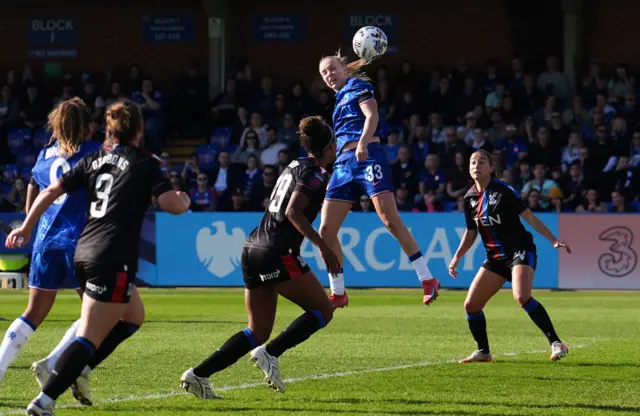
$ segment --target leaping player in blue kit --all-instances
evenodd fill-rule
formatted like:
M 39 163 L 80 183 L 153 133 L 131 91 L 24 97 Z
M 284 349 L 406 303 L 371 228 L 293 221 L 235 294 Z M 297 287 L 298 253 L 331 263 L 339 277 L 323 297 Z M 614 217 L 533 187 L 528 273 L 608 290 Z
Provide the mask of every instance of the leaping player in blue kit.
M 29 300 L 25 311 L 9 327 L 0 347 L 0 382 L 10 365 L 16 358 L 29 339 L 47 316 L 53 305 L 58 291 L 67 278 L 82 298 L 82 292 L 76 279 L 73 259 L 77 241 L 85 225 L 88 198 L 85 192 L 77 192 L 71 195 L 63 195 L 42 215 L 34 241 L 29 280 Z M 90 113 L 84 102 L 77 97 L 63 102 L 48 115 L 49 126 L 53 133 L 51 140 L 40 153 L 32 172 L 32 178 L 28 188 L 26 210 L 28 213 L 31 205 L 40 191 L 46 188 L 74 166 L 85 156 L 98 150 L 99 145 L 84 140 L 90 135 Z M 57 359 L 70 343 L 74 341 L 79 319 L 68 330 L 63 339 L 47 358 L 34 364 L 33 368 L 40 383 L 41 378 L 39 374 L 41 367 Z M 86 387 L 87 391 L 74 392 L 75 397 L 77 393 L 88 396 L 88 384 L 85 386 L 80 382 L 76 389 Z
M 440 284 L 432 275 L 415 239 L 403 223 L 398 211 L 394 197 L 390 166 L 379 141 L 388 135 L 389 128 L 384 121 L 379 119 L 377 102 L 374 96 L 374 89 L 369 79 L 361 70 L 369 62 L 362 59 L 349 63 L 338 52 L 336 55 L 323 58 L 319 64 L 319 72 L 327 86 L 336 92 L 336 104 L 333 114 L 333 125 L 337 140 L 339 155 L 334 165 L 334 170 L 329 182 L 325 200 L 322 208 L 320 234 L 338 256 L 343 266 L 343 255 L 338 235 L 339 230 L 356 199 L 362 192 L 369 195 L 382 222 L 399 242 L 412 264 L 424 289 L 423 303 L 429 306 L 437 297 Z M 329 274 L 332 302 L 336 308 L 347 306 L 348 298 L 345 291 L 343 274 Z

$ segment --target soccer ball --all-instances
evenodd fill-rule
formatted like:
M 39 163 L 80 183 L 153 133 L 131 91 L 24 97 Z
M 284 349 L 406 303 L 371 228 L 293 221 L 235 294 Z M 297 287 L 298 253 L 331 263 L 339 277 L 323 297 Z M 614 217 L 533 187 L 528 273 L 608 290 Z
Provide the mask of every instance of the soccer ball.
M 366 60 L 372 60 L 384 54 L 387 49 L 388 43 L 386 34 L 379 28 L 374 26 L 366 26 L 359 29 L 353 37 L 352 44 L 353 49 L 357 56 Z

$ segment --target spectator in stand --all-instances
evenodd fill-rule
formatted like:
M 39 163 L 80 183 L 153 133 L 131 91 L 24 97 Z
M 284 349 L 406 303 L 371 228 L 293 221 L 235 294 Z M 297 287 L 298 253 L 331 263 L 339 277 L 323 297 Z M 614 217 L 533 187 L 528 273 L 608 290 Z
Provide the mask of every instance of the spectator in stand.
M 616 190 L 611 193 L 612 206 L 609 212 L 616 213 L 628 213 L 637 212 L 634 208 L 626 203 L 626 199 L 624 193 Z
M 431 146 L 431 151 L 440 155 L 442 169 L 448 170 L 455 166 L 455 155 L 459 152 L 464 154 L 466 159 L 469 153 L 469 149 L 464 140 L 458 138 L 456 130 L 452 125 L 445 128 L 445 141 L 441 143 L 436 143 Z
M 428 111 L 441 113 L 445 124 L 451 124 L 455 122 L 456 118 L 456 100 L 450 88 L 450 81 L 448 77 L 441 77 L 438 90 L 430 95 L 428 103 Z
M 544 103 L 544 107 L 536 109 L 533 115 L 534 123 L 539 126 L 547 126 L 550 124 L 552 115 L 557 112 L 557 103 L 556 98 L 553 94 L 547 93 Z
M 408 190 L 411 198 L 412 198 L 418 193 L 419 166 L 412 156 L 410 148 L 406 145 L 401 145 L 398 151 L 398 159 L 391 164 L 392 178 L 392 182 L 395 189 L 404 188 Z
M 234 190 L 231 196 L 230 204 L 221 207 L 220 211 L 227 212 L 244 212 L 249 210 L 250 208 L 249 204 L 246 202 L 243 191 L 239 188 Z
M 461 196 L 457 199 L 455 208 L 451 211 L 454 212 L 458 212 L 463 213 L 465 212 L 464 197 L 465 196 Z
M 199 159 L 197 153 L 192 153 L 188 155 L 185 161 L 181 175 L 184 183 L 189 190 L 197 186 L 197 177 L 201 172 L 199 165 Z
M 15 205 L 10 202 L 0 193 L 0 212 L 3 213 L 15 212 Z
M 277 128 L 281 128 L 284 123 L 284 119 L 286 114 L 291 114 L 292 112 L 288 107 L 286 100 L 285 95 L 281 93 L 277 93 L 275 97 L 274 105 L 273 109 L 270 114 L 267 115 L 267 125 L 273 126 Z
M 58 106 L 60 102 L 68 100 L 72 98 L 76 95 L 73 86 L 69 84 L 66 84 L 62 86 L 62 93 L 60 96 L 56 96 L 53 100 L 53 107 L 57 107 Z
M 29 84 L 27 88 L 27 94 L 20 107 L 20 117 L 24 126 L 30 129 L 34 129 L 42 127 L 45 123 L 47 115 L 49 110 L 49 106 L 40 94 L 35 84 Z
M 277 167 L 278 171 L 278 175 L 280 175 L 289 164 L 291 163 L 292 159 L 289 150 L 286 148 L 282 148 L 278 153 L 278 163 Z
M 492 154 L 494 148 L 493 144 L 491 144 L 487 138 L 483 129 L 476 127 L 473 131 L 473 136 L 472 140 L 469 144 L 473 152 L 479 150 L 485 150 Z
M 263 165 L 278 165 L 278 155 L 280 151 L 287 148 L 287 145 L 283 143 L 279 143 L 277 140 L 277 130 L 273 127 L 269 126 L 267 129 L 267 137 L 265 146 L 262 149 L 260 157 Z
M 271 114 L 273 110 L 275 101 L 275 94 L 272 89 L 273 85 L 272 80 L 269 76 L 263 76 L 260 83 L 260 88 L 253 100 L 252 108 L 260 114 L 265 115 Z
M 238 107 L 243 104 L 242 99 L 237 90 L 236 80 L 232 77 L 227 77 L 224 91 L 218 94 L 211 102 L 211 111 L 212 121 L 215 126 L 234 126 L 237 115 Z
M 542 206 L 540 199 L 540 193 L 537 189 L 532 189 L 526 196 L 527 203 L 527 207 L 533 212 L 539 213 L 540 212 L 547 212 L 549 211 L 548 207 Z
M 617 68 L 615 75 L 609 81 L 607 88 L 608 93 L 614 97 L 617 102 L 622 102 L 626 94 L 634 92 L 635 78 L 629 74 L 626 64 L 620 63 Z
M 505 169 L 498 175 L 499 179 L 512 187 L 518 193 L 520 193 L 520 187 L 516 184 L 514 182 L 513 170 L 509 169 Z
M 187 72 L 180 81 L 176 93 L 176 100 L 174 108 L 175 114 L 173 122 L 176 128 L 181 131 L 186 132 L 202 126 L 206 119 L 207 115 L 207 104 L 209 99 L 208 88 L 208 83 L 206 77 L 202 76 L 199 70 L 199 64 L 192 63 Z
M 562 123 L 561 114 L 555 111 L 552 115 L 550 125 L 548 131 L 550 138 L 550 145 L 554 148 L 554 152 L 559 152 L 559 149 L 561 149 L 568 144 L 568 137 L 571 132 L 572 131 L 570 127 Z
M 396 204 L 399 212 L 410 212 L 413 210 L 414 206 L 413 202 L 410 196 L 409 190 L 405 188 L 397 188 L 396 191 Z
M 515 96 L 516 108 L 523 114 L 534 114 L 543 99 L 543 93 L 535 87 L 535 76 L 531 74 L 525 74 L 523 81 L 523 88 L 515 92 Z
M 564 182 L 564 186 L 562 186 L 563 194 L 569 196 L 565 201 L 566 207 L 569 207 L 573 212 L 581 202 L 583 197 L 586 192 L 586 187 L 581 165 L 579 161 L 575 161 L 569 165 L 569 173 L 568 177 Z
M 232 161 L 235 163 L 246 163 L 248 158 L 251 156 L 255 156 L 260 157 L 261 151 L 259 147 L 259 139 L 257 133 L 253 130 L 249 130 L 244 137 L 244 139 L 238 147 L 232 157 Z
M 291 113 L 285 113 L 283 119 L 282 127 L 277 129 L 277 141 L 286 145 L 290 147 L 299 148 L 299 136 L 297 128 L 295 125 L 295 119 Z
M 94 82 L 90 79 L 87 79 L 84 85 L 84 91 L 80 96 L 90 110 L 91 112 L 91 121 L 92 129 L 97 132 L 98 128 L 104 125 L 105 105 L 106 107 L 105 98 L 96 93 Z
M 537 87 L 539 90 L 554 94 L 561 103 L 568 104 L 571 96 L 571 85 L 567 76 L 558 70 L 558 59 L 554 56 L 548 56 L 546 63 L 546 71 L 539 75 L 537 82 Z
M 171 157 L 171 155 L 167 152 L 162 152 L 160 156 L 160 157 L 162 161 L 162 167 L 163 171 L 167 172 L 171 170 L 172 170 Z
M 114 103 L 123 99 L 127 98 L 126 92 L 122 88 L 121 84 L 116 81 L 112 81 L 109 86 L 109 90 L 105 97 L 105 107 L 108 107 Z
M 374 208 L 370 198 L 365 194 L 364 194 L 360 196 L 359 203 L 360 211 L 365 212 L 375 212 L 375 208 Z
M 562 192 L 559 187 L 555 187 L 550 190 L 549 199 L 550 197 L 550 211 L 555 213 L 559 213 L 564 212 L 564 197 Z
M 413 114 L 417 114 L 419 111 L 418 105 L 414 99 L 414 94 L 410 91 L 405 91 L 402 95 L 395 106 L 394 117 L 393 123 L 406 123 L 410 118 Z
M 630 164 L 634 167 L 640 166 L 640 131 L 635 131 L 632 137 L 632 141 L 630 145 L 630 160 L 631 160 Z
M 502 84 L 498 84 L 493 91 L 487 94 L 485 101 L 485 106 L 490 114 L 491 113 L 500 109 L 505 96 L 505 86 Z
M 480 78 L 480 84 L 479 86 L 486 96 L 497 90 L 498 86 L 502 84 L 504 88 L 502 78 L 498 72 L 498 63 L 496 59 L 492 58 L 486 61 L 485 68 L 485 73 Z
M 612 143 L 610 136 L 608 134 L 606 125 L 602 124 L 596 127 L 595 141 L 591 141 L 589 144 L 589 154 L 594 162 L 594 169 L 598 172 L 602 172 L 613 154 Z
M 130 66 L 129 71 L 129 77 L 125 85 L 126 85 L 125 92 L 129 94 L 132 94 L 136 92 L 140 92 L 142 89 L 142 85 L 143 81 L 141 73 L 140 67 L 134 64 Z
M 209 186 L 209 179 L 207 175 L 203 173 L 197 174 L 197 186 L 191 189 L 190 193 L 191 203 L 190 209 L 195 212 L 209 212 L 215 210 L 216 194 L 213 188 Z
M 549 207 L 549 193 L 551 189 L 558 186 L 556 182 L 550 179 L 546 178 L 546 166 L 541 163 L 537 163 L 533 170 L 534 179 L 526 183 L 522 189 L 523 198 L 532 190 L 535 190 L 539 192 L 540 205 L 546 209 Z
M 576 208 L 576 213 L 591 212 L 606 212 L 607 208 L 605 204 L 599 200 L 598 192 L 594 189 L 589 189 L 586 194 L 585 201 Z
M 0 97 L 0 137 L 4 137 L 6 133 L 6 129 L 17 125 L 20 117 L 20 108 L 19 103 L 12 95 L 11 87 L 9 85 L 5 85 L 2 89 Z
M 262 148 L 266 146 L 268 142 L 267 139 L 267 128 L 270 126 L 263 124 L 263 118 L 261 114 L 257 112 L 253 112 L 251 115 L 250 124 L 244 130 L 240 139 L 240 146 L 243 146 L 245 136 L 251 130 L 258 134 L 259 142 L 259 146 Z
M 524 88 L 524 77 L 525 77 L 523 61 L 520 57 L 516 56 L 511 59 L 511 75 L 507 81 L 507 88 L 513 92 L 518 91 Z
M 456 133 L 458 138 L 465 141 L 466 143 L 470 143 L 473 139 L 474 131 L 475 127 L 479 127 L 477 123 L 477 118 L 474 112 L 468 112 L 465 116 L 465 126 L 460 126 L 456 129 Z M 445 131 L 444 138 L 446 138 L 446 133 Z
M 246 160 L 246 167 L 244 179 L 242 182 L 244 186 L 243 187 L 243 192 L 246 200 L 251 200 L 251 193 L 255 186 L 263 180 L 262 173 L 259 167 L 259 158 L 255 155 L 250 155 Z
M 251 191 L 250 203 L 254 208 L 254 209 L 259 211 L 262 209 L 264 200 L 269 198 L 274 188 L 277 178 L 277 171 L 275 166 L 271 165 L 263 165 L 262 181 L 255 183 Z
M 27 193 L 27 186 L 25 179 L 19 176 L 15 178 L 13 186 L 8 196 L 9 202 L 14 205 L 15 211 L 19 212 L 23 212 L 25 209 Z
M 570 133 L 568 141 L 568 145 L 564 147 L 562 155 L 562 168 L 565 173 L 569 171 L 569 166 L 579 158 L 580 149 L 583 147 L 583 143 L 579 135 L 579 133 L 574 131 Z
M 430 143 L 427 130 L 427 126 L 420 124 L 415 129 L 414 134 L 410 135 L 408 142 L 413 145 L 413 153 L 416 160 L 420 163 L 422 163 L 427 155 L 430 151 Z
M 591 61 L 589 68 L 589 73 L 582 80 L 582 93 L 588 106 L 592 106 L 596 105 L 596 99 L 597 95 L 601 95 L 603 99 L 606 92 L 607 82 L 606 78 L 602 76 L 601 63 L 599 60 L 595 59 Z
M 159 153 L 164 143 L 166 122 L 163 110 L 163 97 L 160 91 L 155 89 L 151 80 L 147 78 L 143 80 L 141 90 L 137 91 L 132 94 L 132 101 L 138 104 L 142 112 L 144 119 L 144 138 L 145 148 L 154 153 Z
M 434 194 L 437 200 L 442 200 L 445 196 L 445 192 L 447 181 L 446 175 L 440 168 L 439 156 L 436 154 L 429 154 L 425 160 L 425 169 L 420 173 L 419 180 L 419 191 L 422 196 L 428 191 L 432 191 Z
M 517 163 L 528 155 L 528 144 L 526 140 L 518 135 L 516 126 L 513 124 L 508 124 L 505 129 L 505 137 L 497 143 L 497 148 L 503 151 L 506 167 L 515 167 Z
M 401 72 L 396 84 L 399 92 L 404 94 L 404 91 L 416 91 L 418 88 L 418 76 L 416 72 L 413 68 L 413 64 L 409 61 L 404 61 L 401 66 Z
M 632 182 L 633 172 L 629 164 L 629 158 L 625 155 L 612 158 L 612 162 L 615 162 L 615 167 L 606 167 L 602 176 L 598 182 L 599 185 L 598 190 L 600 195 L 608 195 L 611 191 L 616 190 L 623 192 L 631 192 L 633 186 Z
M 290 102 L 289 112 L 293 114 L 295 118 L 299 120 L 310 115 L 313 108 L 311 101 L 308 97 L 304 92 L 303 86 L 301 82 L 296 82 L 292 87 L 292 92 Z
M 213 187 L 216 194 L 215 198 L 218 202 L 218 207 L 225 207 L 228 205 L 231 195 L 231 190 L 235 184 L 237 178 L 231 164 L 230 153 L 223 149 L 218 156 L 218 164 L 214 169 L 211 176 L 213 179 Z
M 447 199 L 456 201 L 460 196 L 464 196 L 470 187 L 470 176 L 468 170 L 468 165 L 465 156 L 462 152 L 457 152 L 454 157 L 455 165 L 449 172 L 447 180 L 446 189 Z
M 385 152 L 387 159 L 391 164 L 397 160 L 398 156 L 399 148 L 397 130 L 392 128 L 389 136 L 387 137 L 386 142 L 383 146 L 383 151 Z
M 420 199 L 411 212 L 443 212 L 443 206 L 441 202 L 437 198 L 433 191 L 427 191 Z
M 24 87 L 19 80 L 16 73 L 16 69 L 9 69 L 6 74 L 6 79 L 5 84 L 10 88 L 12 97 L 20 98 L 24 91 Z
M 561 156 L 557 146 L 551 142 L 549 131 L 547 127 L 541 127 L 538 131 L 536 138 L 536 142 L 532 145 L 529 155 L 534 163 L 549 167 L 554 166 L 559 166 Z
M 335 104 L 334 99 L 336 94 L 331 94 L 325 87 L 319 91 L 318 97 L 315 103 L 315 114 L 319 115 L 326 120 L 332 120 L 333 109 Z M 390 117 L 392 118 L 395 113 L 395 106 L 392 106 L 393 111 L 391 113 Z
M 522 118 L 520 113 L 516 107 L 515 109 L 515 104 L 513 96 L 509 94 L 505 96 L 502 102 L 502 108 L 500 109 L 502 120 L 507 124 L 511 124 L 516 125 L 520 122 Z
M 457 102 L 457 115 L 461 115 L 466 114 L 472 111 L 476 105 L 482 105 L 484 102 L 484 97 L 477 87 L 475 78 L 468 74 L 464 79 L 464 87 L 460 93 Z
M 375 92 L 376 96 L 376 100 L 378 104 L 378 108 L 379 116 L 380 117 L 387 121 L 391 120 L 393 117 L 395 108 L 394 105 L 394 98 L 390 91 L 389 81 L 383 80 L 385 81 L 379 81 Z
M 562 121 L 566 126 L 573 125 L 580 127 L 587 124 L 589 120 L 589 113 L 584 106 L 582 97 L 580 95 L 576 95 L 573 99 L 571 107 L 566 109 L 562 113 Z
M 183 185 L 183 180 L 182 176 L 177 172 L 179 171 L 172 170 L 169 174 L 169 178 L 171 183 L 172 189 L 175 191 L 184 191 L 188 188 L 187 187 Z

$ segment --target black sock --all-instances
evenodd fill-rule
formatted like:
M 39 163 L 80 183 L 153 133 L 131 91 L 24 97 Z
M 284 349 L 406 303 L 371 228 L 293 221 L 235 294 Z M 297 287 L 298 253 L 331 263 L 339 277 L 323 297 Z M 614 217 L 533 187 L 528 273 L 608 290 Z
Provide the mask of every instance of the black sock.
M 326 325 L 326 320 L 320 311 L 314 310 L 305 313 L 292 322 L 289 326 L 266 346 L 267 353 L 273 356 L 278 357 L 283 354 L 286 350 L 292 348 L 308 339 L 313 334 Z
M 486 328 L 486 320 L 483 311 L 471 314 L 467 314 L 468 325 L 473 337 L 477 344 L 477 348 L 482 352 L 488 354 L 490 353 L 488 338 Z
M 44 387 L 42 392 L 54 400 L 55 400 L 74 383 L 81 373 L 96 350 L 94 345 L 88 340 L 78 336 L 75 341 L 66 349 L 58 360 L 55 366 L 55 370 Z
M 231 337 L 217 350 L 209 357 L 203 361 L 200 365 L 194 368 L 194 374 L 199 377 L 209 377 L 213 374 L 222 370 L 232 365 L 247 353 L 259 345 L 252 331 L 248 327 L 242 331 L 237 333 Z
M 550 318 L 545 308 L 538 301 L 531 297 L 530 300 L 524 305 L 522 307 L 528 314 L 535 324 L 537 325 L 547 338 L 550 344 L 561 341 L 556 333 Z
M 117 347 L 120 344 L 133 335 L 139 328 L 139 326 L 125 321 L 119 321 L 114 327 L 101 344 L 95 353 L 90 359 L 88 364 L 91 369 L 94 369 L 112 353 Z

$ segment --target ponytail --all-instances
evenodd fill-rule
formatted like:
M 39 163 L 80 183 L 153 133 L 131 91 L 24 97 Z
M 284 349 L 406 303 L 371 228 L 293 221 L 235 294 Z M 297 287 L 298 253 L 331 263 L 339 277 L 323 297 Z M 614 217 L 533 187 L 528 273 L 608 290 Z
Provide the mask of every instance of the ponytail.
M 342 55 L 340 49 L 332 56 L 323 57 L 321 61 L 328 59 L 335 58 L 339 60 L 342 65 L 346 67 L 347 73 L 348 78 L 357 78 L 366 82 L 370 82 L 373 80 L 364 72 L 363 68 L 372 62 L 368 60 L 361 58 L 355 61 L 349 62 L 348 57 Z

